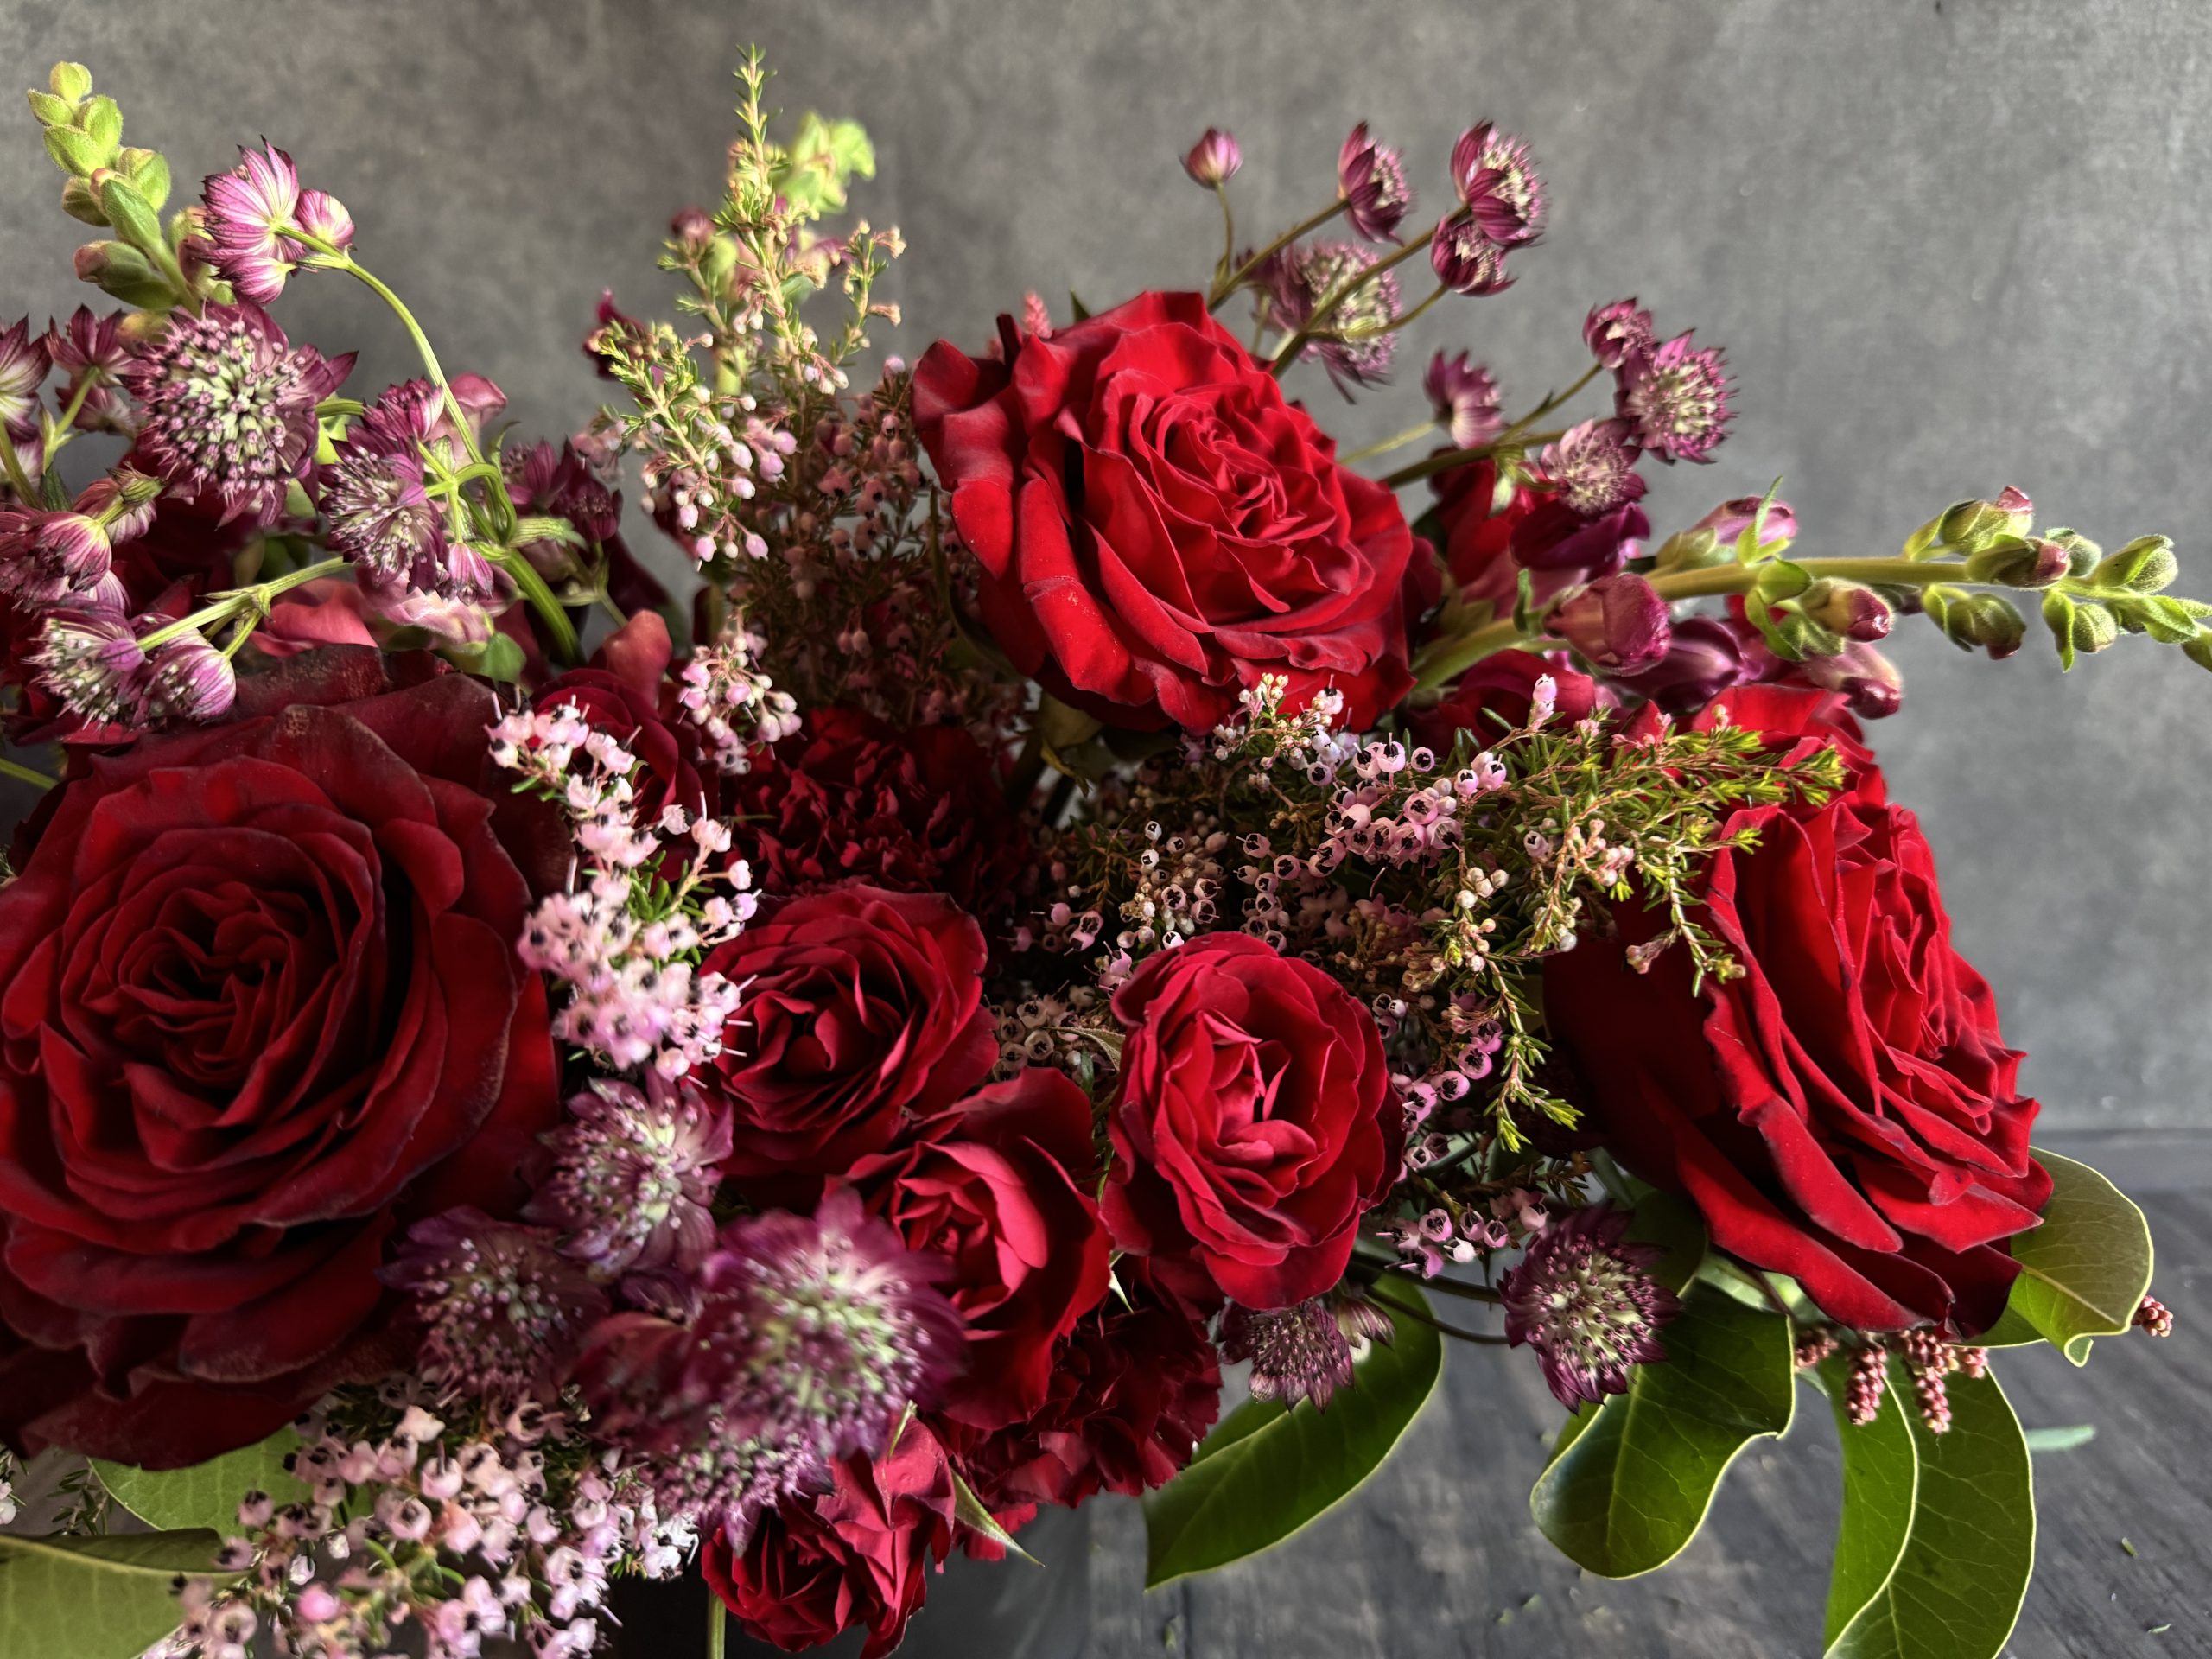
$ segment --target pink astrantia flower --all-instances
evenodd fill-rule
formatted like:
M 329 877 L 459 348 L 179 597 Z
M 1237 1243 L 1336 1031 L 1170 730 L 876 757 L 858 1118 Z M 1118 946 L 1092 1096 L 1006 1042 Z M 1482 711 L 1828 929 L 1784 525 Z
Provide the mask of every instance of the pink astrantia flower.
M 1630 429 L 1625 422 L 1616 419 L 1584 423 L 1568 429 L 1538 454 L 1538 475 L 1565 505 L 1582 518 L 1594 519 L 1644 495 L 1646 484 L 1635 469 L 1638 456 Z
M 1630 358 L 1620 369 L 1616 411 L 1632 425 L 1638 444 L 1663 461 L 1708 461 L 1732 415 L 1721 351 L 1694 347 L 1688 333 L 1662 344 L 1645 356 Z
M 38 647 L 29 658 L 41 684 L 73 714 L 89 724 L 132 726 L 144 722 L 152 672 L 134 627 L 118 615 L 60 610 L 45 619 Z
M 1536 1348 L 1548 1384 L 1560 1402 L 1571 1408 L 1626 1391 L 1629 1367 L 1665 1358 L 1659 1330 L 1678 1310 L 1677 1298 L 1650 1275 L 1661 1253 L 1653 1246 L 1625 1241 L 1629 1216 L 1604 1203 L 1576 1210 L 1535 1236 L 1522 1261 L 1501 1280 L 1509 1343 Z
M 1338 188 L 1350 222 L 1359 235 L 1373 241 L 1395 241 L 1397 229 L 1413 203 L 1399 151 L 1371 140 L 1365 121 L 1356 125 L 1341 147 L 1338 167 Z
M 198 316 L 173 312 L 161 334 L 124 372 L 124 379 L 142 406 L 142 422 L 136 454 L 182 496 L 213 495 L 222 506 L 224 522 L 244 517 L 268 525 L 283 515 L 289 486 L 305 477 L 312 464 L 318 429 L 316 405 L 342 385 L 353 356 L 327 360 L 311 346 L 292 346 L 281 328 L 257 305 L 212 305 Z
M 1241 149 L 1233 135 L 1224 130 L 1210 127 L 1184 158 L 1185 170 L 1194 181 L 1210 188 L 1224 182 L 1241 168 Z
M 429 598 L 478 606 L 493 598 L 498 588 L 492 566 L 480 551 L 449 537 L 446 516 L 428 493 L 432 462 L 455 469 L 468 461 L 437 388 L 418 379 L 387 388 L 353 425 L 323 476 L 320 502 L 329 527 L 330 546 L 358 566 L 364 586 L 400 598 Z
M 1651 313 L 1641 308 L 1634 297 L 1593 308 L 1586 321 L 1583 335 L 1591 352 L 1603 367 L 1618 372 L 1628 362 L 1647 357 L 1655 347 L 1656 337 Z
M 38 432 L 39 395 L 48 369 L 48 348 L 46 338 L 30 336 L 26 318 L 0 333 L 0 428 L 11 438 L 29 437 Z
M 1460 294 L 1474 296 L 1495 295 L 1510 287 L 1515 279 L 1504 270 L 1504 249 L 1487 236 L 1474 220 L 1455 213 L 1439 221 L 1431 239 L 1431 264 L 1435 275 L 1445 286 Z
M 1339 390 L 1346 391 L 1347 383 L 1372 384 L 1385 379 L 1395 358 L 1397 336 L 1387 327 L 1398 315 L 1400 291 L 1395 273 L 1385 271 L 1359 286 L 1335 308 L 1304 353 L 1319 358 Z M 1321 302 L 1376 263 L 1376 255 L 1356 243 L 1325 239 L 1294 247 L 1272 257 L 1258 274 L 1271 306 L 1272 321 L 1293 332 L 1313 320 Z
M 1464 351 L 1450 358 L 1439 350 L 1423 377 L 1423 387 L 1439 423 L 1446 428 L 1455 448 L 1470 449 L 1482 447 L 1497 436 L 1503 426 L 1498 387 L 1484 365 L 1471 363 Z
M 79 430 L 128 433 L 130 429 L 130 406 L 117 388 L 130 357 L 119 328 L 125 315 L 119 312 L 98 317 L 89 308 L 79 306 L 65 324 L 57 322 L 50 326 L 45 342 L 52 364 L 66 378 L 59 394 L 65 404 L 74 398 L 86 377 L 94 382 L 84 393 L 74 423 Z
M 1486 238 L 1505 249 L 1535 241 L 1541 231 L 1544 210 L 1542 188 L 1524 143 L 1486 122 L 1462 134 L 1455 144 L 1451 164 L 1452 178 L 1462 204 Z
M 269 144 L 262 152 L 242 149 L 240 165 L 231 172 L 210 175 L 202 186 L 206 215 L 201 232 L 209 262 L 241 297 L 258 304 L 269 304 L 283 292 L 286 280 L 308 249 L 298 238 L 302 231 L 340 250 L 352 243 L 353 226 L 342 205 L 321 191 L 301 191 L 296 168 L 287 152 Z

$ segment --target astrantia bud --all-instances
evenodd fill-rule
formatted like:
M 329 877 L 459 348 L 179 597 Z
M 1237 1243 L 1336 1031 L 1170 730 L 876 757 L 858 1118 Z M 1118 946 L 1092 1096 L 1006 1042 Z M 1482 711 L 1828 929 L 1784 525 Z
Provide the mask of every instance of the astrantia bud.
M 1503 247 L 1490 238 L 1472 219 L 1454 213 L 1440 221 L 1431 238 L 1431 265 L 1440 283 L 1458 293 L 1477 296 L 1494 295 L 1510 286 L 1513 279 L 1504 269 Z
M 1573 1211 L 1535 1236 L 1523 1257 L 1500 1281 L 1510 1344 L 1535 1346 L 1554 1396 L 1570 1408 L 1627 1390 L 1629 1367 L 1665 1358 L 1659 1331 L 1678 1312 L 1678 1299 L 1650 1274 L 1662 1253 L 1654 1246 L 1625 1241 L 1629 1216 L 1604 1203 Z
M 1452 179 L 1461 201 L 1486 238 L 1505 249 L 1533 242 L 1540 232 L 1543 213 L 1542 189 L 1524 143 L 1486 122 L 1462 134 L 1455 144 L 1451 164 Z
M 1638 444 L 1663 461 L 1708 461 L 1732 415 L 1720 352 L 1694 347 L 1687 332 L 1642 356 L 1628 358 L 1619 372 L 1616 412 L 1632 424 Z
M 1423 387 L 1439 424 L 1446 428 L 1453 446 L 1465 449 L 1481 448 L 1497 436 L 1503 426 L 1498 388 L 1484 365 L 1471 363 L 1465 351 L 1449 358 L 1440 350 L 1424 374 Z
M 39 682 L 71 711 L 92 724 L 141 724 L 145 719 L 150 671 L 132 626 L 120 619 L 106 614 L 66 612 L 49 616 L 43 625 L 40 646 L 28 659 L 39 671 Z
M 1652 315 L 1640 307 L 1634 297 L 1592 308 L 1585 322 L 1584 337 L 1592 353 L 1602 367 L 1618 372 L 1630 359 L 1648 356 L 1656 345 Z
M 236 697 L 236 679 L 230 659 L 195 630 L 157 647 L 152 657 L 147 708 L 150 719 L 204 722 L 218 719 L 229 711 Z
M 1600 669 L 1632 671 L 1662 659 L 1668 651 L 1671 631 L 1666 603 L 1646 580 L 1633 574 L 1625 573 L 1599 578 L 1553 609 L 1545 623 L 1546 632 L 1566 641 L 1587 661 Z
M 1224 130 L 1210 127 L 1186 155 L 1183 163 L 1187 175 L 1201 186 L 1213 187 L 1225 182 L 1239 170 L 1242 161 L 1241 149 L 1232 134 Z
M 1402 159 L 1395 149 L 1376 143 L 1369 136 L 1367 123 L 1361 122 L 1351 132 L 1340 149 L 1338 170 L 1338 188 L 1350 221 L 1359 235 L 1375 241 L 1396 241 L 1396 231 L 1412 205 L 1412 195 L 1405 179 Z
M 301 230 L 340 251 L 351 247 L 356 235 L 355 226 L 343 203 L 324 191 L 310 189 L 302 192 L 296 212 L 296 222 Z

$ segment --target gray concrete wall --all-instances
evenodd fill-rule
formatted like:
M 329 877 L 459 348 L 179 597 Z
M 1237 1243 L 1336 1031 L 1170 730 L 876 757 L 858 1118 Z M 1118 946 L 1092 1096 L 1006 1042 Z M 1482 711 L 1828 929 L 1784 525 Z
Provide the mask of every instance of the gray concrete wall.
M 528 428 L 555 433 L 582 422 L 601 393 L 574 345 L 603 285 L 644 310 L 664 297 L 651 261 L 668 211 L 714 194 L 737 48 L 760 40 L 781 70 L 781 101 L 863 118 L 883 157 L 865 210 L 912 244 L 890 288 L 912 320 L 884 345 L 915 355 L 936 332 L 975 342 L 1027 287 L 1103 304 L 1135 289 L 1200 280 L 1218 234 L 1211 201 L 1181 181 L 1175 157 L 1210 121 L 1234 128 L 1249 159 L 1236 188 L 1245 224 L 1284 223 L 1324 198 L 1340 137 L 1361 116 L 1408 149 L 1427 201 L 1438 200 L 1451 137 L 1488 116 L 1530 139 L 1555 202 L 1551 232 L 1508 296 L 1433 311 L 1408 345 L 1409 384 L 1434 345 L 1471 346 L 1524 402 L 1580 370 L 1577 324 L 1587 304 L 1630 293 L 1731 351 L 1745 416 L 1713 467 L 1662 470 L 1654 501 L 1662 529 L 1782 475 L 1813 553 L 1883 554 L 1947 499 L 2016 482 L 2056 521 L 2112 543 L 2154 527 L 2177 537 L 2189 590 L 2212 598 L 2212 478 L 2205 466 L 2212 121 L 2203 10 L 2183 0 L 904 0 L 759 5 L 747 0 L 0 0 L 0 55 L 24 86 L 61 55 L 82 59 L 125 107 L 130 140 L 163 147 L 183 177 L 226 164 L 232 144 L 267 134 L 353 209 L 364 256 L 412 299 L 451 366 L 490 373 Z M 1877 734 L 1897 793 L 1926 816 L 1964 948 L 1990 973 L 2054 1127 L 2212 1125 L 2198 1082 L 2212 1056 L 2212 892 L 2204 879 L 2212 678 L 2136 639 L 2063 680 L 2041 644 L 2000 666 L 1958 656 L 1922 623 L 1904 631 L 1908 708 Z M 79 301 L 67 257 L 82 234 L 53 207 L 58 181 L 18 105 L 0 148 L 0 314 L 61 312 Z M 360 296 L 321 280 L 286 297 L 284 321 L 332 351 L 359 344 L 368 385 L 407 371 L 404 340 Z M 1324 417 L 1353 444 L 1408 423 L 1410 385 L 1351 410 L 1314 388 Z

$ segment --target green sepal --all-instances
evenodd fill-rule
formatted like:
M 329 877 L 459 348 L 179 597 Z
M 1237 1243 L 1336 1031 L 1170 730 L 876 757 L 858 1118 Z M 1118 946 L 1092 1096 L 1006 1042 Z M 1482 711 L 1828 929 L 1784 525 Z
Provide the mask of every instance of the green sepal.
M 105 176 L 99 192 L 102 208 L 111 224 L 124 240 L 152 261 L 158 262 L 168 253 L 167 240 L 157 213 L 130 179 L 112 170 Z
M 48 92 L 31 88 L 26 95 L 35 118 L 45 127 L 73 125 L 76 111 L 76 104 Z
M 54 126 L 45 129 L 45 145 L 51 158 L 66 173 L 85 178 L 112 160 L 113 149 L 103 148 L 94 137 L 74 126 Z
M 957 1471 L 953 1471 L 957 1521 L 1012 1555 L 1033 1566 L 1043 1565 L 1023 1548 L 997 1520 Z

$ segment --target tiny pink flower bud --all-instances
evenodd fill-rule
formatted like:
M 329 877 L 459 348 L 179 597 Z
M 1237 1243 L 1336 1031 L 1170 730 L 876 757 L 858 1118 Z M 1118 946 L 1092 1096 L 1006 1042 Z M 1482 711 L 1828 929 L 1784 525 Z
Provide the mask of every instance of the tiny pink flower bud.
M 675 214 L 671 222 L 671 236 L 688 251 L 695 253 L 702 251 L 711 243 L 715 234 L 713 219 L 699 207 L 694 206 L 683 208 Z
M 321 190 L 310 189 L 302 192 L 296 215 L 299 229 L 341 251 L 350 248 L 356 236 L 355 226 L 344 203 Z
M 1232 134 L 1224 130 L 1210 127 L 1183 159 L 1185 172 L 1196 183 L 1210 188 L 1224 183 L 1239 170 L 1242 162 L 1241 149 Z

